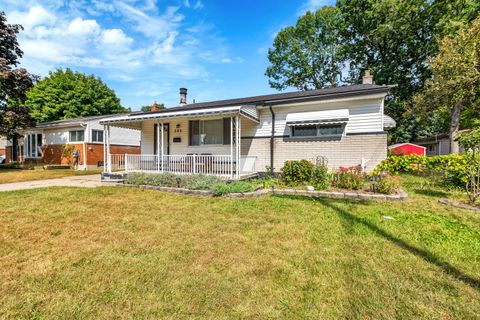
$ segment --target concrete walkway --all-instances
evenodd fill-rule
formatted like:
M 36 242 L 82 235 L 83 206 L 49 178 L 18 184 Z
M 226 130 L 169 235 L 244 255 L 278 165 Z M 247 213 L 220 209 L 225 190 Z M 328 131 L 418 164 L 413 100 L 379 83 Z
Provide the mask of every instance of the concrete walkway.
M 100 174 L 94 174 L 96 175 L 75 176 L 71 176 L 54 179 L 19 182 L 3 184 L 0 184 L 0 192 L 9 191 L 40 188 L 47 187 L 59 186 L 72 187 L 96 187 L 102 185 L 101 180 Z

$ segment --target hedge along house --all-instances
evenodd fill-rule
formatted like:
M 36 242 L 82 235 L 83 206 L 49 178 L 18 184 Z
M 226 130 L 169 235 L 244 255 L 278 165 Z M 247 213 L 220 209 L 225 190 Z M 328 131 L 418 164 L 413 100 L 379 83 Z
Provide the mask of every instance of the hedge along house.
M 77 168 L 81 170 L 93 169 L 103 167 L 105 155 L 104 142 L 104 132 L 100 120 L 119 115 L 103 115 L 62 120 L 37 124 L 35 128 L 30 128 L 22 132 L 23 137 L 15 141 L 9 141 L 7 147 L 7 162 L 60 165 L 61 164 L 70 164 L 75 160 L 74 153 L 78 154 Z M 140 154 L 140 131 L 123 128 L 112 128 L 111 150 L 116 153 L 129 154 Z
M 285 93 L 210 102 L 186 104 L 186 89 L 180 89 L 180 106 L 143 113 L 137 113 L 101 120 L 107 133 L 106 144 L 109 151 L 106 171 L 116 170 L 154 172 L 170 172 L 180 174 L 210 174 L 236 179 L 267 170 L 279 171 L 286 160 L 326 158 L 330 168 L 361 165 L 369 172 L 387 155 L 387 134 L 384 129 L 395 126 L 395 122 L 384 114 L 384 100 L 390 88 L 371 84 L 366 84 L 299 92 Z M 108 146 L 114 128 L 129 128 L 141 131 L 141 155 L 128 155 L 115 154 Z

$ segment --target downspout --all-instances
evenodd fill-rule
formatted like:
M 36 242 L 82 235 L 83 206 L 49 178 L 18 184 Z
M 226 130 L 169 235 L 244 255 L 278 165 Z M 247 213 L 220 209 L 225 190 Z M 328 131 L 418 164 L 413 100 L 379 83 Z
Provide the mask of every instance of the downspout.
M 274 171 L 274 146 L 275 126 L 275 114 L 271 105 L 270 104 L 269 108 L 272 118 L 271 124 L 272 128 L 271 129 L 270 148 L 270 173 L 273 177 Z
M 83 153 L 84 157 L 83 170 L 86 171 L 87 169 L 87 157 L 86 146 L 86 142 L 88 135 L 88 125 L 86 124 L 80 124 L 81 127 L 85 129 L 83 145 Z

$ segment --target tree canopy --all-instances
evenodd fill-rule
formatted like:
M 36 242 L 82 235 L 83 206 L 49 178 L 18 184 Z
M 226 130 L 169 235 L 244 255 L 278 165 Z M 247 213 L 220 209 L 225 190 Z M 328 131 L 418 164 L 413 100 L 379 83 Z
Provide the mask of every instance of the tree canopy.
M 17 34 L 23 29 L 21 25 L 12 24 L 8 24 L 5 13 L 0 10 L 0 136 L 5 136 L 8 138 L 16 138 L 20 136 L 19 131 L 27 127 L 35 125 L 35 122 L 29 114 L 29 110 L 23 104 L 27 89 L 33 85 L 37 78 L 29 73 L 23 68 L 16 68 L 23 53 L 19 46 L 17 39 Z
M 431 72 L 428 62 L 438 51 L 438 39 L 445 36 L 455 36 L 462 27 L 469 24 L 480 13 L 480 2 L 470 0 L 338 0 L 336 6 L 319 9 L 316 13 L 307 12 L 304 16 L 299 18 L 296 25 L 281 30 L 277 35 L 268 55 L 271 64 L 267 69 L 266 74 L 272 87 L 280 90 L 290 87 L 306 90 L 359 82 L 366 69 L 373 71 L 375 84 L 397 85 L 386 102 L 386 112 L 397 121 L 397 127 L 392 136 L 398 141 L 406 141 L 417 137 L 419 132 L 427 133 L 437 123 L 420 123 L 405 114 L 405 102 L 411 100 L 413 95 L 422 89 L 426 80 L 431 79 Z M 344 72 L 348 72 L 348 76 L 340 77 Z M 315 81 L 316 77 L 323 81 Z
M 58 69 L 49 73 L 49 75 L 40 81 L 31 89 L 27 92 L 26 105 L 30 108 L 31 114 L 38 122 L 52 121 L 70 118 L 126 112 L 126 109 L 121 106 L 119 98 L 115 94 L 101 79 L 91 75 L 86 75 L 82 73 L 73 71 L 68 69 Z
M 424 90 L 416 94 L 410 107 L 410 112 L 418 115 L 420 112 L 424 119 L 430 117 L 433 112 L 440 115 L 445 127 L 449 126 L 451 146 L 452 152 L 459 151 L 455 141 L 457 133 L 461 128 L 471 128 L 480 126 L 480 16 L 468 27 L 463 27 L 458 36 L 452 37 L 447 36 L 440 42 L 438 55 L 431 61 L 430 68 L 433 74 L 432 79 L 427 80 Z
M 302 17 L 298 19 L 296 26 L 287 27 L 278 33 L 274 41 L 273 48 L 269 50 L 268 55 L 271 64 L 266 71 L 266 75 L 270 78 L 269 82 L 272 87 L 281 90 L 291 86 L 301 90 L 319 89 L 328 86 L 336 86 L 340 83 L 345 59 L 340 41 L 340 32 L 343 28 L 343 21 L 340 17 L 340 13 L 337 7 L 325 7 L 313 13 L 308 12 Z

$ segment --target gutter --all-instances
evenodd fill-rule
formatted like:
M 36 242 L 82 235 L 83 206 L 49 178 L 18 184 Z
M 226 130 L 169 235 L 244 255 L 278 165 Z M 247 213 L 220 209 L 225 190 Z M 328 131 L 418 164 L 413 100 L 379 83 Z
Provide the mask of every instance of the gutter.
M 85 128 L 84 138 L 83 145 L 83 149 L 84 159 L 83 170 L 86 171 L 87 169 L 87 157 L 86 146 L 86 142 L 88 135 L 88 124 L 80 123 L 80 126 L 83 128 Z
M 275 125 L 275 114 L 271 105 L 270 104 L 269 108 L 272 118 L 271 126 L 272 124 L 270 143 L 270 173 L 273 177 L 274 171 L 274 145 Z

